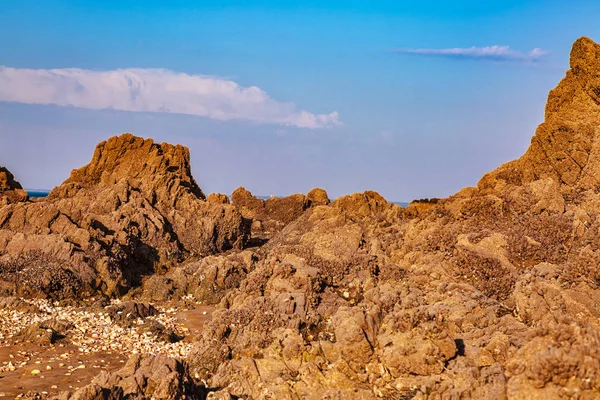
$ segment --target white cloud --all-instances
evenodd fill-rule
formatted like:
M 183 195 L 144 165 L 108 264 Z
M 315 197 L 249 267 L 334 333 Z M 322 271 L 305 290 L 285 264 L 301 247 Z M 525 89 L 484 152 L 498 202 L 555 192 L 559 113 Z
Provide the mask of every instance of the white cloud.
M 220 120 L 246 120 L 260 123 L 285 125 L 306 128 L 322 128 L 341 124 L 337 112 L 326 114 L 315 114 L 298 108 L 294 103 L 277 101 L 269 97 L 267 93 L 256 86 L 242 87 L 233 81 L 217 77 L 179 73 L 163 69 L 121 69 L 109 71 L 96 71 L 80 69 L 19 69 L 0 66 L 0 101 L 16 102 L 30 104 L 49 104 L 97 110 L 102 109 L 111 109 L 128 111 L 159 112 L 195 115 Z
M 462 58 L 479 59 L 487 59 L 505 61 L 516 61 L 529 62 L 536 61 L 548 52 L 539 48 L 535 48 L 530 51 L 525 53 L 514 50 L 507 46 L 492 45 L 494 46 L 480 47 L 458 48 L 432 49 L 417 49 L 403 48 L 393 50 L 394 52 L 408 54 Z

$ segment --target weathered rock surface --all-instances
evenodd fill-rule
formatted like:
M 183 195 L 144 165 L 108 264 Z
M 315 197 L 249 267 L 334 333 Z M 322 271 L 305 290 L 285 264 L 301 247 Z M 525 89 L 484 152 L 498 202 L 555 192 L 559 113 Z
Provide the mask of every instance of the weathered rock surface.
M 242 214 L 251 224 L 252 232 L 253 236 L 258 236 L 264 238 L 270 237 L 273 233 L 277 232 L 304 213 L 308 208 L 316 206 L 329 204 L 329 199 L 326 192 L 322 189 L 316 188 L 310 191 L 306 196 L 301 194 L 296 194 L 281 198 L 273 197 L 265 200 L 253 196 L 251 192 L 241 186 L 232 193 L 232 204 L 239 209 Z
M 241 187 L 232 196 L 232 206 L 225 196 L 214 195 L 206 202 L 188 173 L 179 179 L 171 174 L 189 170 L 184 149 L 165 147 L 160 155 L 154 145 L 128 137 L 124 149 L 133 148 L 137 159 L 149 152 L 159 158 L 146 164 L 121 162 L 101 154 L 113 145 L 103 144 L 88 169 L 77 170 L 40 210 L 25 202 L 0 208 L 0 242 L 14 257 L 0 265 L 2 276 L 15 278 L 0 286 L 9 295 L 16 277 L 48 293 L 68 293 L 85 286 L 86 269 L 76 269 L 73 254 L 95 254 L 132 237 L 157 252 L 136 253 L 139 260 L 172 260 L 173 267 L 152 270 L 141 286 L 128 292 L 128 297 L 153 302 L 200 302 L 215 306 L 211 320 L 204 325 L 185 364 L 159 358 L 133 358 L 121 372 L 99 376 L 93 384 L 79 391 L 76 398 L 171 398 L 198 393 L 210 399 L 379 399 L 589 399 L 600 398 L 600 164 L 600 46 L 585 37 L 576 41 L 571 54 L 571 70 L 549 97 L 545 122 L 539 127 L 525 156 L 483 176 L 477 187 L 466 188 L 448 198 L 416 201 L 404 210 L 371 190 L 330 201 L 321 189 L 280 199 L 260 200 Z M 194 219 L 179 224 L 176 215 L 186 201 L 213 216 L 213 236 L 204 235 L 206 226 Z M 41 244 L 62 232 L 71 232 L 51 255 L 22 254 L 33 236 Z M 243 240 L 251 223 L 253 234 L 268 239 L 264 244 L 223 252 Z M 114 271 L 100 261 L 88 266 L 92 280 Z M 152 309 L 137 301 L 124 304 L 132 315 L 142 317 Z M 169 342 L 171 336 L 159 325 L 148 324 L 148 329 Z M 119 270 L 122 282 L 130 282 L 124 266 L 131 255 L 125 251 Z M 144 177 L 156 170 L 171 183 Z M 61 279 L 51 280 L 40 266 L 44 265 Z M 20 307 L 19 301 L 11 298 L 3 303 Z M 65 267 L 60 261 L 64 253 L 71 263 Z M 198 229 L 201 238 L 184 234 Z M 92 218 L 103 226 L 82 223 Z M 59 230 L 60 226 L 75 226 L 71 231 Z M 89 209 L 74 206 L 88 201 Z M 60 276 L 59 268 L 72 273 Z M 31 327 L 36 338 L 40 327 Z
M 35 323 L 24 329 L 17 334 L 14 339 L 18 341 L 22 341 L 29 342 L 41 345 L 47 345 L 52 344 L 66 336 L 66 332 L 71 328 L 71 326 L 61 321 L 49 319 L 40 323 Z
M 240 214 L 231 205 L 208 202 L 191 175 L 188 148 L 163 144 L 125 134 L 111 139 L 98 145 L 90 164 L 72 172 L 71 177 L 52 191 L 46 200 L 33 203 L 10 204 L 0 208 L 0 253 L 4 254 L 0 268 L 0 288 L 15 287 L 17 294 L 30 290 L 31 279 L 39 279 L 38 273 L 49 274 L 47 282 L 42 282 L 33 288 L 41 295 L 61 297 L 66 294 L 64 287 L 54 288 L 53 274 L 73 276 L 73 291 L 83 294 L 99 291 L 111 296 L 122 294 L 130 288 L 140 284 L 142 276 L 166 270 L 189 256 L 200 256 L 242 247 L 248 230 Z M 49 261 L 57 267 L 42 273 L 41 262 Z
M 177 400 L 189 398 L 205 398 L 205 392 L 203 387 L 195 382 L 189 373 L 186 365 L 171 358 L 164 356 L 149 357 L 144 359 L 138 356 L 133 356 L 122 369 L 112 374 L 104 372 L 94 379 L 91 384 L 76 391 L 69 399 L 74 400 L 119 399 L 148 399 Z
M 207 200 L 209 202 L 219 204 L 230 204 L 230 201 L 227 195 L 215 193 L 208 195 Z
M 600 398 L 598 341 L 600 308 L 600 200 L 596 148 L 600 138 L 600 46 L 584 37 L 575 42 L 571 56 L 571 69 L 559 86 L 550 93 L 545 122 L 539 127 L 525 156 L 484 176 L 477 188 L 466 188 L 450 198 L 414 202 L 406 209 L 399 209 L 372 191 L 343 197 L 326 206 L 311 208 L 295 218 L 255 252 L 257 261 L 236 288 L 229 291 L 222 299 L 190 360 L 194 371 L 207 380 L 209 387 L 218 388 L 214 398 L 244 397 L 259 398 L 458 398 L 499 399 Z M 248 209 L 263 210 L 265 205 L 240 190 Z
M 4 167 L 0 166 L 0 191 L 5 192 L 5 191 L 23 189 L 19 182 L 16 181 L 13 175 L 9 170 Z
M 9 170 L 4 167 L 0 166 L 0 206 L 10 203 L 20 202 L 21 201 L 26 201 L 28 198 L 27 192 L 23 189 L 20 183 L 16 181 L 13 175 Z
M 225 295 L 231 290 L 237 288 L 247 275 L 254 269 L 257 258 L 253 252 L 246 250 L 245 251 L 228 254 L 213 255 L 197 260 L 192 259 L 173 269 L 164 275 L 155 275 L 147 279 L 144 283 L 140 297 L 147 301 L 162 302 L 173 300 L 178 300 L 187 295 L 192 295 L 194 299 L 208 305 L 218 304 Z
M 563 186 L 564 194 L 576 190 L 595 190 L 600 183 L 598 154 L 600 121 L 600 80 L 599 70 L 600 47 L 589 38 L 583 37 L 576 41 L 571 52 L 570 69 L 557 87 L 550 92 L 545 112 L 545 121 L 539 126 L 528 150 L 520 159 L 507 163 L 484 177 L 479 184 L 479 188 L 484 192 L 503 190 L 506 185 L 523 185 L 540 179 L 549 178 Z

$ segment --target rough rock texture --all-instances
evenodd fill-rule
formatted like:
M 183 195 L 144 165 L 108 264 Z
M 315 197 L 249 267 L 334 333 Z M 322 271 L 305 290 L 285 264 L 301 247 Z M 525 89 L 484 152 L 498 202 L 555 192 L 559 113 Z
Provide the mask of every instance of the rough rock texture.
M 0 166 L 0 206 L 5 204 L 18 202 L 22 201 L 26 201 L 28 198 L 27 192 L 23 189 L 20 183 L 16 181 L 13 175 L 9 170 L 4 167 Z
M 598 157 L 600 150 L 598 139 L 600 131 L 600 70 L 598 66 L 600 58 L 600 47 L 589 38 L 583 37 L 576 41 L 571 52 L 570 69 L 557 87 L 550 92 L 545 112 L 545 121 L 539 126 L 528 150 L 520 159 L 508 163 L 485 176 L 478 185 L 483 192 L 501 191 L 505 185 L 522 185 L 541 179 L 550 178 L 563 186 L 564 194 L 577 190 L 595 190 L 600 183 L 600 161 Z
M 247 250 L 241 252 L 209 256 L 198 260 L 192 259 L 173 269 L 164 275 L 155 275 L 147 279 L 144 283 L 140 297 L 147 301 L 164 302 L 174 299 L 178 300 L 187 295 L 192 295 L 196 300 L 208 305 L 217 304 L 231 290 L 238 287 L 249 272 L 253 270 L 257 259 L 255 253 Z
M 310 208 L 284 227 L 255 252 L 256 261 L 238 285 L 223 296 L 190 360 L 193 371 L 208 381 L 215 398 L 416 398 L 534 399 L 569 398 L 590 399 L 600 397 L 600 356 L 598 352 L 600 304 L 600 203 L 597 149 L 600 137 L 600 47 L 585 37 L 575 42 L 571 56 L 571 69 L 559 86 L 550 93 L 545 121 L 538 129 L 525 156 L 484 176 L 477 188 L 466 188 L 449 198 L 413 202 L 406 210 L 390 204 L 373 191 L 340 198 L 329 205 Z M 255 211 L 264 205 L 241 190 L 237 194 Z
M 0 191 L 4 192 L 5 191 L 23 189 L 19 182 L 16 181 L 12 173 L 4 167 L 0 166 Z
M 62 321 L 52 319 L 48 319 L 39 323 L 35 323 L 19 332 L 14 338 L 14 340 L 22 342 L 29 342 L 41 345 L 53 344 L 58 340 L 65 338 L 67 332 L 72 326 Z
M 244 237 L 240 215 L 232 208 L 203 201 L 204 195 L 191 175 L 189 150 L 181 145 L 157 144 L 150 139 L 144 139 L 126 134 L 98 144 L 91 162 L 86 166 L 72 172 L 71 177 L 49 194 L 49 199 L 57 201 L 65 210 L 73 206 L 71 217 L 83 216 L 82 210 L 77 207 L 78 203 L 92 203 L 85 213 L 103 215 L 118 212 L 130 212 L 134 215 L 125 215 L 126 222 L 107 221 L 106 226 L 109 230 L 126 230 L 132 225 L 142 231 L 140 241 L 154 243 L 158 251 L 182 251 L 194 254 L 208 254 L 242 246 Z M 143 208 L 141 215 L 135 215 L 135 208 Z M 170 258 L 165 254 L 164 259 Z
M 325 190 L 320 188 L 315 188 L 308 192 L 306 196 L 311 206 L 326 205 L 330 204 L 330 200 Z
M 265 238 L 270 236 L 274 233 L 279 231 L 285 226 L 300 216 L 310 207 L 329 204 L 329 199 L 326 192 L 322 189 L 316 188 L 310 191 L 306 196 L 301 194 L 296 194 L 281 198 L 274 197 L 264 200 L 253 196 L 251 192 L 241 186 L 232 193 L 232 204 L 239 209 L 242 214 L 251 224 L 253 235 Z
M 122 369 L 112 374 L 104 372 L 95 378 L 92 383 L 78 390 L 69 398 L 73 400 L 120 399 L 146 399 L 177 400 L 189 398 L 205 398 L 204 388 L 194 382 L 189 373 L 186 365 L 173 359 L 163 356 L 150 357 L 143 359 L 138 356 L 133 356 Z
M 230 201 L 227 195 L 212 193 L 214 194 L 210 194 L 207 198 L 207 201 L 210 202 L 218 204 L 230 204 Z
M 404 210 L 371 191 L 342 197 L 330 203 L 323 191 L 263 201 L 242 188 L 232 194 L 232 207 L 219 195 L 206 204 L 190 178 L 182 185 L 160 183 L 131 173 L 147 166 L 113 166 L 109 169 L 132 177 L 132 198 L 139 199 L 135 211 L 148 202 L 159 221 L 173 221 L 180 201 L 168 202 L 173 193 L 222 210 L 216 226 L 229 227 L 228 211 L 239 218 L 233 228 L 217 228 L 209 241 L 213 254 L 194 252 L 192 238 L 181 238 L 181 225 L 171 222 L 172 241 L 146 228 L 137 236 L 142 244 L 155 237 L 159 260 L 174 249 L 191 256 L 166 271 L 157 270 L 127 296 L 151 302 L 197 301 L 214 306 L 214 312 L 195 340 L 186 364 L 154 358 L 133 358 L 122 372 L 102 376 L 81 391 L 80 398 L 169 397 L 198 392 L 210 399 L 566 399 L 600 399 L 600 177 L 600 46 L 583 37 L 574 43 L 568 75 L 550 94 L 544 123 L 539 127 L 525 156 L 483 176 L 477 187 L 467 187 L 449 198 L 415 201 Z M 74 176 L 54 193 L 45 207 L 56 207 L 56 217 L 47 220 L 27 203 L 0 207 L 0 243 L 12 243 L 18 235 L 35 234 L 36 243 L 52 239 L 54 223 L 81 228 L 51 255 L 24 252 L 13 243 L 13 257 L 0 264 L 0 275 L 11 278 L 1 288 L 9 294 L 16 280 L 52 293 L 77 290 L 86 283 L 81 272 L 59 275 L 59 271 L 73 269 L 60 263 L 60 256 L 81 237 L 90 237 L 90 243 L 125 232 L 107 193 L 115 193 L 122 183 L 91 168 Z M 219 238 L 249 228 L 270 240 L 226 252 Z M 96 236 L 78 225 L 89 217 L 104 224 L 104 236 Z M 65 212 L 76 197 L 89 202 L 89 211 Z M 150 307 L 134 301 L 123 305 L 139 315 L 149 312 Z M 48 231 L 30 230 L 28 221 L 44 220 Z M 42 272 L 44 265 L 60 278 L 55 280 Z M 12 298 L 1 303 L 20 307 L 19 300 Z M 196 219 L 188 222 L 204 237 Z M 32 327 L 31 337 L 38 339 L 40 327 Z M 120 198 L 116 211 L 131 203 Z M 150 251 L 137 260 L 152 259 Z M 161 326 L 149 327 L 162 336 Z M 149 226 L 141 216 L 137 225 Z M 91 272 L 102 271 L 97 263 Z M 3 240 L 3 230 L 12 229 Z M 174 390 L 156 391 L 166 386 Z
M 58 274 L 72 276 L 76 288 L 82 294 L 99 291 L 111 296 L 122 294 L 133 286 L 140 285 L 142 276 L 166 270 L 189 256 L 207 255 L 243 246 L 248 230 L 240 214 L 230 205 L 207 202 L 190 173 L 189 152 L 186 147 L 161 144 L 126 134 L 98 144 L 90 164 L 72 172 L 71 177 L 52 191 L 46 200 L 33 203 L 10 204 L 0 208 L 0 253 L 4 254 L 0 264 L 0 282 L 0 289 L 15 286 L 18 294 L 29 289 L 31 280 L 36 279 L 45 262 L 50 261 Z M 51 290 L 41 290 L 41 295 L 52 296 L 65 294 L 62 287 Z M 53 286 L 42 282 L 39 286 Z

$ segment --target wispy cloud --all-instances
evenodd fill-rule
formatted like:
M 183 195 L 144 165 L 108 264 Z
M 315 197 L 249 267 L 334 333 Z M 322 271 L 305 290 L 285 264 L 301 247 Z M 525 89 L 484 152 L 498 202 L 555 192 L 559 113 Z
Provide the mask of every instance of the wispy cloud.
M 535 48 L 527 52 L 522 52 L 514 50 L 507 46 L 494 45 L 485 47 L 453 48 L 434 49 L 422 48 L 402 48 L 391 50 L 397 53 L 430 56 L 473 59 L 482 59 L 501 61 L 533 62 L 538 60 L 548 52 L 540 48 Z
M 121 69 L 109 71 L 96 71 L 81 69 L 19 69 L 0 66 L 0 101 L 15 102 L 30 104 L 49 104 L 98 110 L 105 109 L 145 112 L 158 112 L 195 115 L 218 120 L 245 120 L 259 123 L 284 125 L 305 128 L 323 128 L 341 124 L 337 112 L 326 114 L 315 114 L 299 108 L 293 103 L 274 100 L 263 90 L 255 86 L 243 87 L 231 80 L 211 76 L 183 74 L 163 69 Z

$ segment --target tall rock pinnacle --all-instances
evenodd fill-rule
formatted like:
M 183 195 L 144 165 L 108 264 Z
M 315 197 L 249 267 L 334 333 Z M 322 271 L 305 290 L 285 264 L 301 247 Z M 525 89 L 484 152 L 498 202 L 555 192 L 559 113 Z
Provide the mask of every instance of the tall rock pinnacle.
M 588 190 L 600 185 L 600 46 L 587 37 L 583 37 L 574 42 L 570 58 L 570 69 L 557 87 L 550 92 L 545 111 L 545 121 L 538 127 L 527 152 L 519 159 L 512 161 L 485 175 L 479 183 L 479 188 L 484 192 L 500 190 L 507 185 L 521 185 L 538 179 L 551 178 L 561 184 L 564 190 L 580 189 Z

